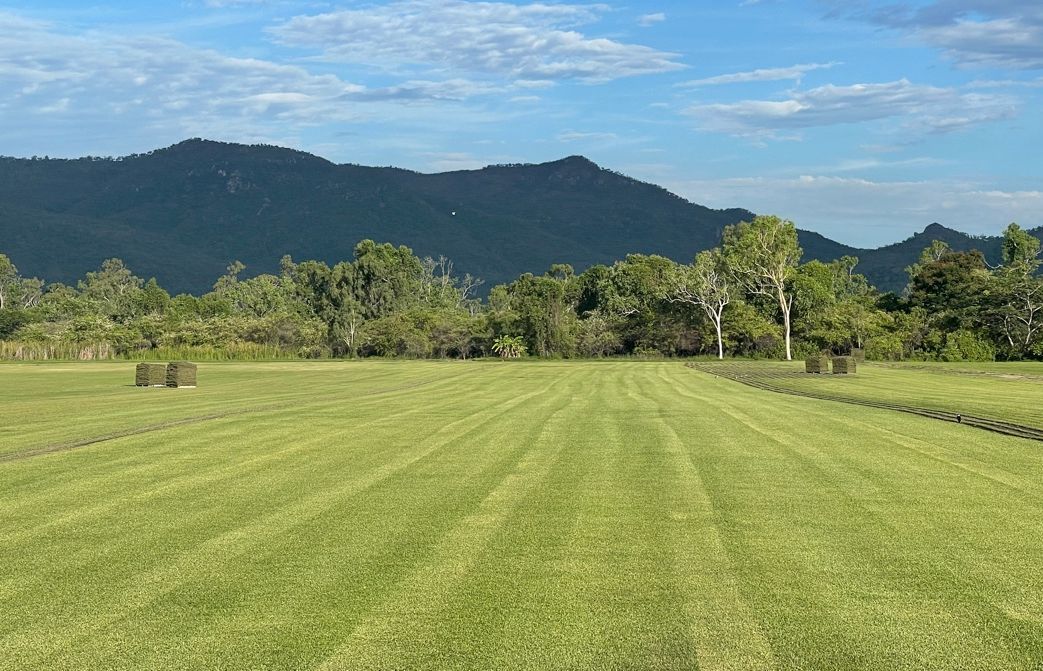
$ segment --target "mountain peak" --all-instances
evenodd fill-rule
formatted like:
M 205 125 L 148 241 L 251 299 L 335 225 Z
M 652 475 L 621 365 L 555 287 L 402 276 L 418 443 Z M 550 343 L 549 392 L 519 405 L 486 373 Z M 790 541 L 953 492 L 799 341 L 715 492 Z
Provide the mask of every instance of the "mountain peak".
M 602 169 L 595 162 L 581 155 L 571 155 L 556 162 L 565 165 L 575 166 L 590 167 L 597 169 Z

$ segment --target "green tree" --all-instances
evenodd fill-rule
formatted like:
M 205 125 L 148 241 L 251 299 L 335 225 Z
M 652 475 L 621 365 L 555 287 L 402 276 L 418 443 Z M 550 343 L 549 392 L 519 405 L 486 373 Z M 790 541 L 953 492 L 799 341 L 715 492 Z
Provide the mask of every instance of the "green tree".
M 93 306 L 98 314 L 117 320 L 124 320 L 133 316 L 133 307 L 145 281 L 134 275 L 119 258 L 106 259 L 98 271 L 86 273 L 85 278 L 78 283 L 81 298 Z
M 622 343 L 616 323 L 617 319 L 603 315 L 597 309 L 586 313 L 580 321 L 577 342 L 580 354 L 585 357 L 602 357 L 617 353 L 622 349 Z
M 803 339 L 814 344 L 817 349 L 827 349 L 842 352 L 851 347 L 863 347 L 869 337 L 879 334 L 889 319 L 876 305 L 877 295 L 864 277 L 854 272 L 859 259 L 845 255 L 840 259 L 827 263 L 814 260 L 799 266 L 792 282 L 794 301 L 794 330 Z
M 34 307 L 39 303 L 43 294 L 43 282 L 36 278 L 25 278 L 21 277 L 15 265 L 5 254 L 0 253 L 0 310 L 11 309 L 17 309 L 22 310 Z
M 18 283 L 20 278 L 17 269 L 11 260 L 4 254 L 0 253 L 0 310 L 9 308 Z
M 737 283 L 749 294 L 768 297 L 776 302 L 782 315 L 786 360 L 792 360 L 791 333 L 791 312 L 794 298 L 789 286 L 802 253 L 798 242 L 796 229 L 793 223 L 774 216 L 758 216 L 749 222 L 743 222 L 725 227 L 723 235 L 722 254 L 728 268 Z
M 480 308 L 480 301 L 475 300 L 476 290 L 484 283 L 480 280 L 466 273 L 462 278 L 454 275 L 453 262 L 444 256 L 439 256 L 437 260 L 431 257 L 426 257 L 421 260 L 421 272 L 419 286 L 419 299 L 421 304 L 435 309 L 466 309 L 473 316 Z
M 946 251 L 938 258 L 919 265 L 911 279 L 908 292 L 910 306 L 923 308 L 931 317 L 933 323 L 943 331 L 974 330 L 981 326 L 984 317 L 981 301 L 988 287 L 989 274 L 982 253 L 977 251 L 960 252 Z
M 239 275 L 247 268 L 240 260 L 235 260 L 228 265 L 226 269 L 226 274 L 221 276 L 212 287 L 214 292 L 220 294 L 227 292 L 234 288 L 239 282 Z
M 578 321 L 575 309 L 577 304 L 579 284 L 574 276 L 561 273 L 550 273 L 540 276 L 525 273 L 496 295 L 507 299 L 499 308 L 508 310 L 515 326 L 519 328 L 536 355 L 543 356 L 571 356 L 575 353 Z
M 1004 231 L 1002 250 L 1004 264 L 1008 266 L 1022 265 L 1034 271 L 1039 267 L 1041 246 L 1040 240 L 1020 228 L 1017 223 L 1010 223 Z
M 938 240 L 932 240 L 928 247 L 923 249 L 917 262 L 907 267 L 905 270 L 911 281 L 914 276 L 920 273 L 921 269 L 926 265 L 940 260 L 944 256 L 953 251 L 948 243 Z M 906 293 L 910 290 L 907 286 Z
M 1037 275 L 1040 265 L 1040 241 L 1020 228 L 1016 223 L 1012 223 L 1004 230 L 1003 249 L 1003 265 L 993 272 L 988 291 L 991 307 L 992 321 L 1010 351 L 1009 356 L 1022 357 L 1032 350 L 1038 340 L 1043 324 L 1043 283 Z
M 679 266 L 672 290 L 668 296 L 669 300 L 698 306 L 710 320 L 716 331 L 718 359 L 724 359 L 724 344 L 722 324 L 724 309 L 731 301 L 731 289 L 721 251 L 716 249 L 700 252 L 691 266 Z
M 378 244 L 368 239 L 356 244 L 350 277 L 344 276 L 352 286 L 354 297 L 360 306 L 366 318 L 377 318 L 418 305 L 423 271 L 422 263 L 407 246 L 396 247 L 387 243 Z

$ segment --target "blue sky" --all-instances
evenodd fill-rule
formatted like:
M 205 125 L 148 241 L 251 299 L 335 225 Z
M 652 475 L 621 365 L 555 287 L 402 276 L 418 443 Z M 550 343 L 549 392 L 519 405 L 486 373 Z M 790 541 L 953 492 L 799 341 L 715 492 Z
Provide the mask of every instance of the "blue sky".
M 1011 220 L 1028 227 L 1043 225 L 1043 4 L 1038 0 L 930 0 L 918 2 L 863 0 L 754 0 L 557 3 L 410 0 L 323 2 L 283 0 L 192 0 L 164 3 L 31 1 L 0 5 L 0 154 L 18 156 L 124 155 L 166 146 L 190 137 L 291 146 L 340 162 L 398 166 L 427 172 L 476 168 L 492 163 L 540 162 L 580 153 L 606 167 L 659 184 L 699 204 L 774 213 L 845 243 L 872 247 L 901 239 L 934 221 L 975 234 L 996 234 Z

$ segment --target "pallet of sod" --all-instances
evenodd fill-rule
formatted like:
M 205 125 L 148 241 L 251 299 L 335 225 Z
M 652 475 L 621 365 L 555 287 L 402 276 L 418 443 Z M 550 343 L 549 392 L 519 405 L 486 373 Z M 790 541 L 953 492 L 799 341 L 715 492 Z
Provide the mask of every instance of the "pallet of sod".
M 166 367 L 166 386 L 176 388 L 185 387 L 194 388 L 197 384 L 197 367 L 195 363 L 183 362 L 171 362 Z
M 833 374 L 852 374 L 856 373 L 856 362 L 853 357 L 845 356 L 832 358 Z
M 805 363 L 805 367 L 806 373 L 812 373 L 817 374 L 830 372 L 830 360 L 828 356 L 824 355 L 817 355 L 806 358 Z
M 865 358 L 865 352 L 864 348 L 856 348 L 851 348 L 850 356 L 854 359 L 856 363 L 864 363 L 866 359 Z
M 163 364 L 140 363 L 136 365 L 135 381 L 135 385 L 145 387 L 163 387 L 166 383 L 166 370 L 167 366 Z

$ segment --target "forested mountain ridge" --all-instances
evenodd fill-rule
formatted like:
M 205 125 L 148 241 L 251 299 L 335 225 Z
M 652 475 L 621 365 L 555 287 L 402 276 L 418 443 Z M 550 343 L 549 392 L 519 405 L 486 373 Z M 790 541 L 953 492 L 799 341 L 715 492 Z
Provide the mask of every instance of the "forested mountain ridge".
M 250 274 L 275 271 L 282 255 L 333 262 L 350 258 L 355 244 L 364 237 L 408 245 L 421 255 L 449 256 L 459 271 L 483 277 L 488 287 L 527 272 L 541 273 L 554 262 L 569 263 L 579 270 L 598 263 L 609 263 L 630 253 L 658 253 L 688 263 L 696 252 L 718 245 L 725 226 L 754 216 L 743 209 L 713 210 L 690 202 L 658 186 L 634 180 L 577 156 L 542 164 L 492 166 L 479 170 L 426 174 L 400 169 L 335 164 L 310 154 L 280 147 L 236 145 L 196 139 L 144 154 L 114 159 L 0 159 L 0 248 L 26 275 L 70 283 L 108 258 L 121 257 L 139 276 L 154 276 L 171 291 L 204 292 L 232 259 L 244 261 Z M 905 283 L 905 269 L 933 239 L 945 240 L 955 250 L 979 248 L 992 260 L 999 256 L 999 238 L 976 239 L 934 224 L 906 241 L 876 250 L 853 249 L 806 230 L 799 233 L 805 259 L 832 260 L 846 254 L 860 257 L 859 270 L 882 290 L 897 290 Z

